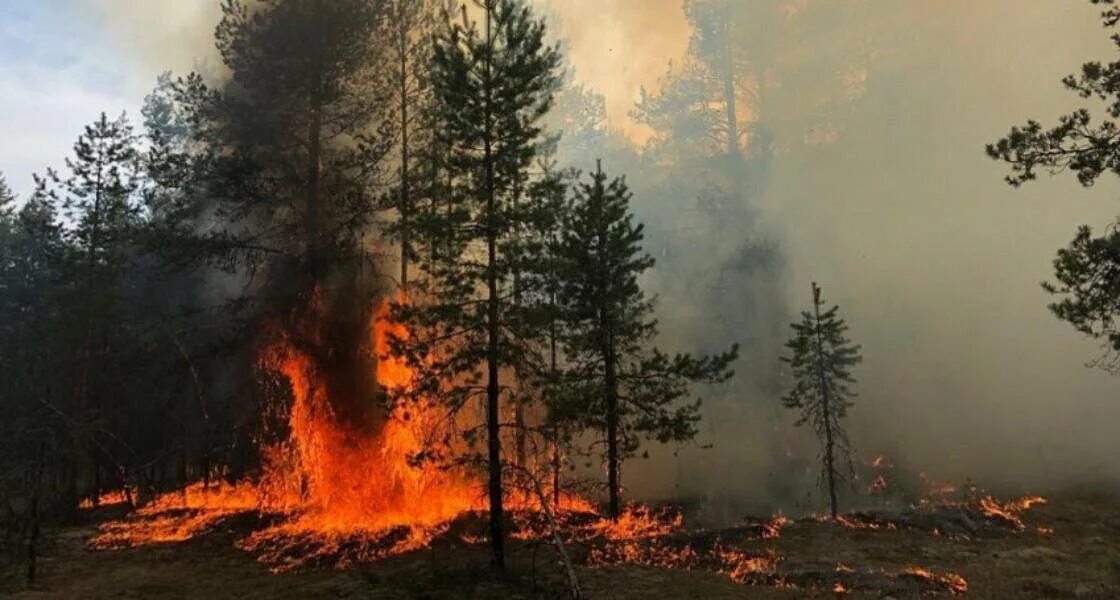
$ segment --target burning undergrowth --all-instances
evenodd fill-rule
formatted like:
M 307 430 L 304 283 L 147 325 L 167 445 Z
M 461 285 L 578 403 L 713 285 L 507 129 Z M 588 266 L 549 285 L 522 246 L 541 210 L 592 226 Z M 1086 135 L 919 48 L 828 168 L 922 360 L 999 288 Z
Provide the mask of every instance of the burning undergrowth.
M 390 339 L 408 337 L 409 331 L 390 320 L 388 301 L 369 317 L 368 339 L 350 349 L 364 356 L 354 357 L 332 348 L 322 295 L 316 292 L 307 307 L 286 326 L 268 328 L 259 355 L 259 369 L 286 382 L 290 397 L 269 409 L 282 414 L 275 441 L 261 444 L 262 466 L 258 477 L 237 483 L 201 482 L 157 497 L 122 520 L 106 523 L 91 541 L 92 547 L 105 549 L 184 541 L 198 536 L 237 515 L 257 515 L 234 544 L 278 571 L 321 566 L 341 567 L 416 550 L 447 534 L 457 520 L 475 515 L 485 507 L 483 482 L 466 470 L 453 468 L 422 457 L 451 453 L 448 416 L 435 402 L 388 407 L 370 398 L 382 390 L 411 386 L 413 374 L 404 363 L 388 357 Z M 530 493 L 518 493 L 507 500 L 514 514 L 539 512 L 541 502 Z M 560 493 L 560 509 L 567 513 L 595 513 L 591 504 L 577 497 Z M 103 498 L 103 503 L 132 502 L 133 494 L 112 491 Z M 354 377 L 355 365 L 367 365 L 375 378 Z
M 767 521 L 755 521 L 742 526 L 715 530 L 690 531 L 682 528 L 679 516 L 638 507 L 625 514 L 617 523 L 604 522 L 585 530 L 598 536 L 583 541 L 591 546 L 587 556 L 588 564 L 595 566 L 626 564 L 660 568 L 710 571 L 721 573 L 733 582 L 744 585 L 789 588 L 829 589 L 838 594 L 867 590 L 885 593 L 965 593 L 968 588 L 967 580 L 955 573 L 912 566 L 899 570 L 876 568 L 860 569 L 838 564 L 833 568 L 785 567 L 786 560 L 775 543 L 786 528 L 831 526 L 811 517 L 795 522 L 780 514 Z
M 322 336 L 316 299 L 300 327 L 276 330 L 259 354 L 261 368 L 282 377 L 290 389 L 290 402 L 283 406 L 283 434 L 262 448 L 263 463 L 259 476 L 250 481 L 199 483 L 155 497 L 123 519 L 106 522 L 89 544 L 96 549 L 111 549 L 181 542 L 201 537 L 220 529 L 234 536 L 233 546 L 252 554 L 275 571 L 347 567 L 439 545 L 462 548 L 486 541 L 484 489 L 479 477 L 416 457 L 449 451 L 446 415 L 436 404 L 416 404 L 377 411 L 355 409 L 351 404 L 372 389 L 361 381 L 332 386 L 324 358 L 317 353 Z M 865 531 L 918 530 L 973 538 L 985 532 L 1017 533 L 1026 529 L 1022 514 L 1044 500 L 1035 496 L 1005 503 L 986 495 L 971 499 L 950 498 L 946 487 L 902 510 L 852 512 L 833 520 L 813 516 L 796 521 L 782 514 L 721 529 L 688 528 L 680 511 L 633 506 L 616 520 L 605 519 L 593 504 L 577 496 L 563 493 L 551 508 L 543 493 L 512 492 L 508 500 L 510 537 L 527 544 L 553 542 L 557 528 L 576 560 L 590 568 L 623 565 L 716 572 L 742 585 L 827 589 L 839 594 L 855 590 L 955 593 L 967 591 L 967 582 L 957 574 L 912 566 L 901 569 L 793 565 L 781 552 L 779 543 L 788 532 L 823 527 Z M 410 386 L 413 375 L 406 366 L 386 357 L 390 336 L 403 337 L 410 333 L 389 320 L 387 304 L 371 316 L 366 350 L 376 389 Z M 870 486 L 871 496 L 888 493 L 889 473 L 879 473 Z M 134 502 L 138 495 L 131 489 L 105 495 L 103 502 Z M 874 468 L 888 468 L 886 460 L 874 462 Z

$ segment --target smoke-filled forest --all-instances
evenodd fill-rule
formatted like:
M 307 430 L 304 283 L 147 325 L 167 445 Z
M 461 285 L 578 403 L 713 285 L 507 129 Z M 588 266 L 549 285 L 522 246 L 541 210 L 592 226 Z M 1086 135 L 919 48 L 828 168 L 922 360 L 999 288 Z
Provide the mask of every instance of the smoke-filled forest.
M 1120 170 L 1120 6 L 1114 1 L 844 0 L 185 0 L 174 2 L 0 0 L 0 364 L 0 595 L 15 598 L 878 598 L 1114 598 L 1120 596 L 1120 378 L 1120 235 L 1115 201 Z

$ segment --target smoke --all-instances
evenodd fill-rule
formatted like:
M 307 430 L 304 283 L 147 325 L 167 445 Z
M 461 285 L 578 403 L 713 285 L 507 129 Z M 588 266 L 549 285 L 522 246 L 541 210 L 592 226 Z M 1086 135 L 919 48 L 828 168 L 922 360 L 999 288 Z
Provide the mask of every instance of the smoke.
M 193 70 L 207 71 L 217 65 L 213 39 L 214 28 L 220 17 L 220 3 L 213 0 L 180 0 L 173 2 L 137 2 L 130 0 L 83 0 L 99 10 L 105 21 L 110 44 L 124 57 L 133 62 L 139 72 L 152 83 L 156 75 L 165 70 L 183 73 Z
M 678 62 L 685 56 L 691 32 L 680 0 L 615 0 L 608 2 L 589 2 L 585 0 L 536 0 L 551 10 L 557 17 L 555 24 L 557 36 L 565 40 L 569 52 L 567 58 L 573 68 L 575 79 L 605 97 L 609 127 L 640 143 L 648 139 L 652 132 L 631 120 L 629 113 L 642 88 L 656 89 L 661 76 L 669 62 Z
M 1067 243 L 1080 223 L 1104 227 L 1116 217 L 1114 184 L 1083 190 L 1066 175 L 1015 191 L 1002 183 L 1003 167 L 984 158 L 983 146 L 1031 116 L 1047 122 L 1083 102 L 1063 89 L 1058 80 L 1090 58 L 1109 58 L 1115 52 L 1097 18 L 1098 8 L 1084 2 L 933 0 L 846 3 L 823 20 L 811 18 L 825 0 L 775 1 L 801 29 L 796 39 L 775 41 L 772 84 L 831 79 L 845 83 L 830 102 L 790 102 L 760 116 L 777 140 L 765 192 L 753 199 L 765 229 L 780 239 L 787 261 L 788 302 L 795 308 L 808 304 L 810 280 L 821 283 L 827 300 L 839 304 L 866 359 L 859 371 L 861 397 L 850 414 L 851 442 L 863 456 L 884 452 L 904 467 L 944 479 L 971 477 L 983 485 L 1040 487 L 1120 478 L 1115 428 L 1120 419 L 1120 380 L 1084 367 L 1099 348 L 1050 315 L 1039 282 L 1050 277 L 1053 251 Z M 542 0 L 557 13 L 577 79 L 605 96 L 613 126 L 639 142 L 648 135 L 626 117 L 641 86 L 652 87 L 686 51 L 690 31 L 679 0 Z M 652 461 L 628 464 L 626 482 L 637 495 L 664 496 L 671 494 L 737 495 L 763 501 L 758 482 L 774 468 L 766 447 L 777 444 L 813 460 L 814 444 L 787 422 L 775 428 L 769 419 L 779 401 L 773 394 L 714 399 L 707 418 L 726 430 L 742 423 L 737 436 L 720 435 L 711 449 L 687 449 L 679 457 L 660 451 Z M 184 68 L 205 60 L 215 15 L 213 2 L 138 3 L 121 0 L 91 0 L 113 14 L 121 48 L 147 69 Z M 839 54 L 862 57 L 839 71 L 836 62 L 796 59 Z M 664 220 L 676 219 L 670 204 L 658 208 Z
M 1080 223 L 1103 227 L 1116 217 L 1114 183 L 1083 190 L 1067 174 L 1015 191 L 1001 182 L 1005 168 L 984 158 L 983 145 L 1031 117 L 1047 122 L 1084 102 L 1064 90 L 1058 80 L 1087 60 L 1111 58 L 1116 53 L 1089 2 L 948 1 L 849 3 L 831 19 L 803 22 L 797 48 L 778 42 L 776 64 L 801 64 L 805 72 L 773 74 L 777 82 L 839 79 L 853 83 L 838 103 L 788 103 L 762 116 L 778 143 L 765 193 L 754 199 L 766 228 L 777 233 L 788 259 L 789 301 L 794 308 L 808 306 L 810 280 L 822 283 L 827 301 L 839 304 L 864 352 L 865 364 L 857 371 L 862 395 L 850 415 L 852 445 L 865 457 L 884 451 L 903 467 L 948 480 L 970 477 L 983 486 L 1040 488 L 1120 478 L 1114 425 L 1120 418 L 1120 380 L 1084 366 L 1100 349 L 1048 313 L 1040 282 L 1050 277 L 1054 251 L 1067 243 Z M 769 474 L 759 435 L 771 436 L 813 458 L 803 431 L 798 445 L 787 442 L 789 424 L 774 432 L 761 425 L 776 397 L 722 398 L 709 407 L 708 419 L 720 423 L 746 418 L 739 436 L 719 436 L 711 450 L 688 450 L 680 457 L 633 468 L 629 484 L 651 496 L 691 490 L 711 497 L 727 494 L 759 499 L 759 482 Z M 867 56 L 865 70 L 836 72 L 829 63 L 782 61 L 789 56 L 839 56 Z M 682 474 L 681 489 L 655 484 L 657 471 Z M 810 17 L 820 2 L 807 2 L 793 18 Z M 725 407 L 737 401 L 751 406 L 745 413 Z

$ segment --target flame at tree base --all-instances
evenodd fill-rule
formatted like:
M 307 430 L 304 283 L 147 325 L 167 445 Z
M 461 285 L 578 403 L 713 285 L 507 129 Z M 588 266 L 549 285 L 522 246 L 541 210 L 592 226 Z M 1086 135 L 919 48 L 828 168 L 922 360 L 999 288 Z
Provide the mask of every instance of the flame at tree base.
M 446 412 L 431 402 L 397 407 L 376 427 L 365 421 L 347 422 L 338 407 L 359 407 L 353 414 L 369 414 L 373 399 L 330 397 L 332 388 L 312 353 L 319 345 L 322 301 L 317 293 L 295 334 L 278 328 L 260 355 L 260 367 L 287 380 L 292 401 L 286 418 L 287 436 L 283 441 L 262 449 L 262 474 L 253 481 L 207 485 L 197 483 L 182 490 L 161 495 L 126 519 L 105 524 L 91 542 L 94 548 L 114 548 L 186 541 L 208 530 L 229 517 L 243 513 L 257 513 L 269 524 L 235 542 L 238 548 L 258 554 L 262 561 L 281 571 L 310 563 L 333 562 L 337 567 L 423 548 L 461 515 L 486 510 L 485 487 L 477 477 L 417 458 L 448 443 Z M 407 388 L 413 384 L 413 373 L 405 363 L 388 357 L 391 337 L 407 338 L 409 331 L 390 319 L 387 301 L 372 315 L 366 364 L 376 364 L 376 383 L 383 389 Z M 511 510 L 540 511 L 541 503 L 527 493 L 513 493 L 506 501 Z M 560 510 L 594 514 L 594 506 L 580 498 L 563 494 Z

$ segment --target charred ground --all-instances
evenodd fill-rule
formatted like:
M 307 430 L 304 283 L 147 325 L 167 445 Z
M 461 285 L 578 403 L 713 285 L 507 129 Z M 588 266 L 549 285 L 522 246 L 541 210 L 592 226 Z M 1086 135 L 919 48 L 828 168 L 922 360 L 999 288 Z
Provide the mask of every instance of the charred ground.
M 573 517 L 569 545 L 585 593 L 588 598 L 910 598 L 964 594 L 973 598 L 1114 598 L 1120 591 L 1120 505 L 1115 489 L 1082 488 L 1053 493 L 1047 500 L 1015 513 L 1021 524 L 977 511 L 976 504 L 848 514 L 839 524 L 812 517 L 793 520 L 745 519 L 740 525 L 719 529 L 703 529 L 639 512 L 639 519 L 609 531 L 597 531 L 594 516 Z M 501 580 L 488 576 L 483 515 L 466 515 L 453 523 L 425 549 L 338 569 L 361 545 L 357 539 L 294 570 L 287 570 L 282 556 L 265 565 L 253 554 L 236 549 L 237 541 L 262 526 L 263 517 L 254 512 L 235 513 L 219 520 L 195 538 L 143 547 L 96 550 L 89 545 L 104 525 L 126 516 L 124 506 L 87 511 L 87 524 L 51 531 L 40 564 L 41 579 L 33 588 L 7 587 L 13 598 L 422 598 L 562 597 L 568 593 L 551 545 L 527 535 L 513 542 L 510 574 Z M 510 527 L 529 528 L 516 514 Z

